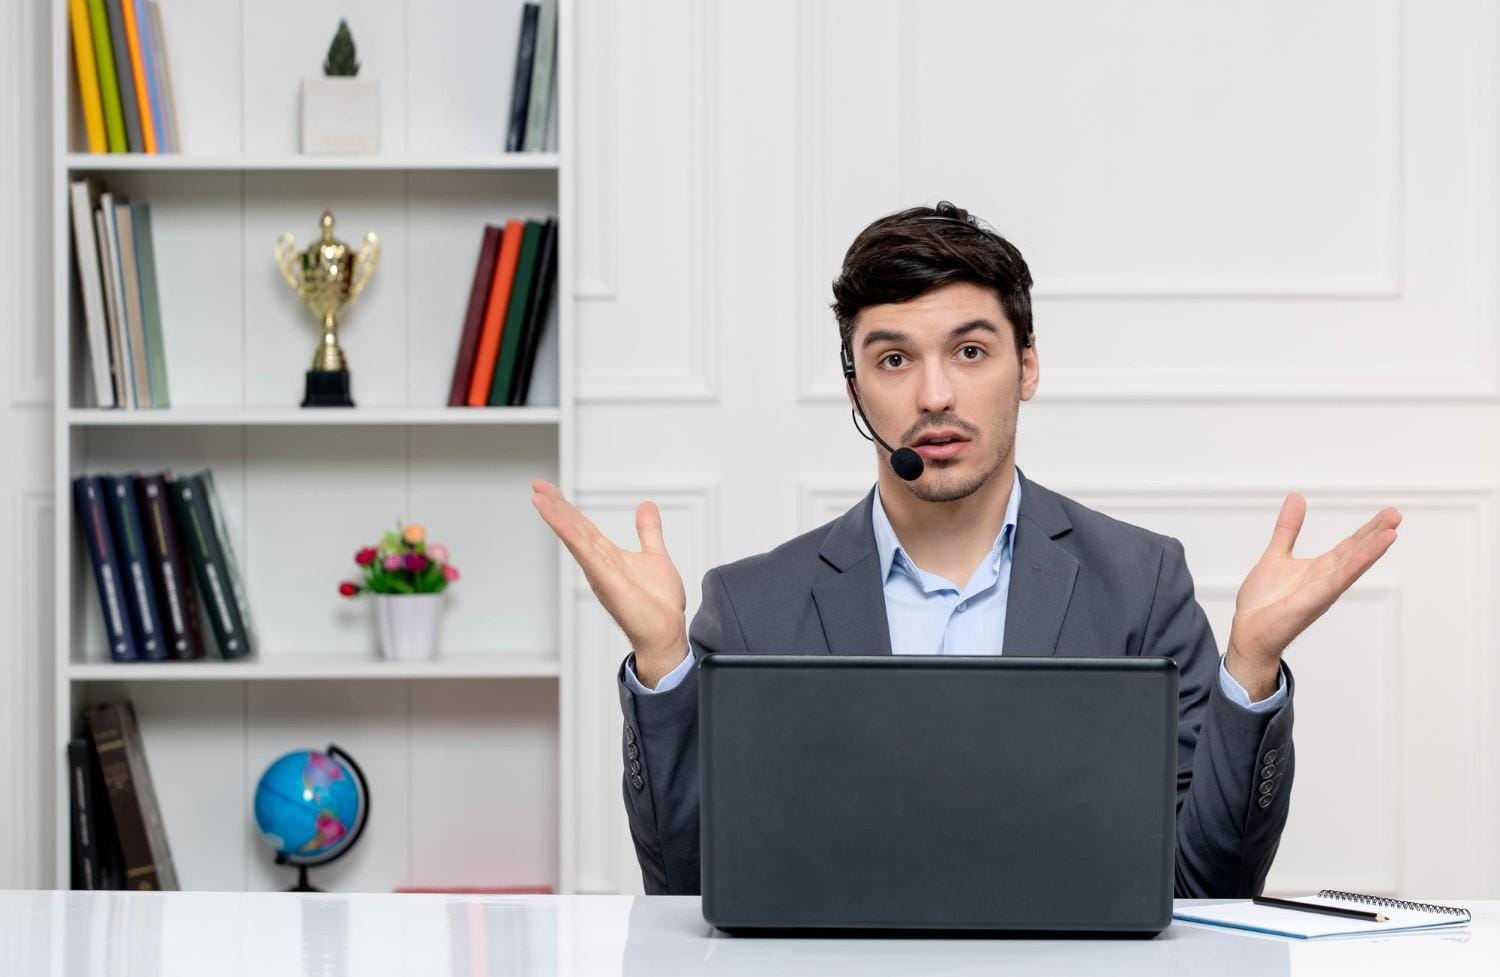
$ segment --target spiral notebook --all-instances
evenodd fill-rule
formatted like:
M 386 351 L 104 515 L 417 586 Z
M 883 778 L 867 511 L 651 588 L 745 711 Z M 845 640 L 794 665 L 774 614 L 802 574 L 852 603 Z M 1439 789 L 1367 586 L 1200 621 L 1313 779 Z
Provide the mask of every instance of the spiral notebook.
M 1315 896 L 1297 897 L 1295 901 L 1343 908 L 1374 911 L 1388 917 L 1382 922 L 1366 921 L 1256 904 L 1249 901 L 1238 901 L 1212 905 L 1183 907 L 1174 910 L 1174 919 L 1304 939 L 1339 936 L 1366 935 L 1444 928 L 1468 924 L 1472 918 L 1469 910 L 1459 907 L 1445 906 L 1325 889 Z

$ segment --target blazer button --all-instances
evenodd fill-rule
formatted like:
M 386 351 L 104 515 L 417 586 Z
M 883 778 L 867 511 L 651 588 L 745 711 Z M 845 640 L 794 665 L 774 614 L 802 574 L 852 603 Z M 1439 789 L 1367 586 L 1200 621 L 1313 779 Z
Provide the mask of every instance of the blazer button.
M 1260 782 L 1259 793 L 1262 795 L 1269 795 L 1274 790 L 1274 786 L 1272 782 L 1268 780 Z
M 1263 763 L 1267 764 L 1271 764 L 1275 762 L 1279 754 L 1277 749 L 1271 747 L 1265 754 L 1263 758 Z
M 625 727 L 626 741 L 632 744 L 636 742 L 636 734 L 631 725 L 627 723 Z
M 1260 773 L 1262 778 L 1268 780 L 1276 774 L 1276 770 L 1274 766 L 1268 763 L 1266 766 L 1262 767 Z
M 634 743 L 629 743 L 627 746 L 627 754 L 630 760 L 636 760 L 639 755 L 639 747 Z
M 639 775 L 641 768 L 639 761 L 634 759 L 630 761 L 629 767 L 632 775 Z
M 1259 807 L 1263 809 L 1268 808 L 1272 802 L 1272 797 L 1268 794 L 1267 794 L 1260 797 L 1258 801 Z
M 637 774 L 632 776 L 630 781 L 634 789 L 639 791 L 643 789 L 644 781 L 642 777 Z

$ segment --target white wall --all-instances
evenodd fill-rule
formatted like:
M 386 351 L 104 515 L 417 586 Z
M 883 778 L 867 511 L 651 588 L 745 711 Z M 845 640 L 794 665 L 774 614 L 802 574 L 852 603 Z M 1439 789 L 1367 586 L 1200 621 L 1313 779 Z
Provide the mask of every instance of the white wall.
M 662 505 L 668 546 L 688 582 L 690 615 L 706 568 L 766 549 L 843 511 L 874 479 L 873 449 L 853 431 L 839 388 L 828 284 L 851 237 L 873 217 L 945 196 L 986 218 L 1022 248 L 1035 274 L 1041 390 L 1022 410 L 1017 459 L 1033 479 L 1127 520 L 1181 537 L 1216 635 L 1225 641 L 1235 588 L 1266 542 L 1283 492 L 1306 492 L 1310 509 L 1297 554 L 1320 553 L 1386 503 L 1404 511 L 1400 541 L 1348 595 L 1296 642 L 1298 782 L 1272 889 L 1336 886 L 1437 897 L 1500 896 L 1500 698 L 1496 626 L 1500 392 L 1496 311 L 1500 10 L 1483 0 L 1270 2 L 1249 7 L 1173 3 L 638 0 L 628 10 L 606 0 L 578 2 L 579 191 L 577 268 L 580 501 L 615 541 L 634 545 L 633 506 L 647 497 Z M 47 122 L 44 3 L 0 6 L 0 310 L 8 361 L 0 372 L 0 425 L 8 459 L 0 485 L 17 558 L 0 559 L 0 735 L 7 744 L 41 741 L 50 580 L 50 350 L 45 209 Z M 626 649 L 580 579 L 575 594 L 582 667 L 596 678 L 579 684 L 575 886 L 582 891 L 640 889 L 621 809 L 614 668 Z M 39 751 L 0 751 L 0 886 L 40 879 L 44 813 L 19 798 L 41 797 Z
M 591 513 L 618 542 L 634 544 L 633 505 L 649 497 L 662 504 L 667 544 L 689 583 L 691 614 L 704 568 L 765 550 L 844 511 L 875 478 L 874 449 L 854 432 L 841 390 L 829 285 L 849 240 L 875 216 L 946 197 L 988 219 L 1022 249 L 1034 273 L 1041 389 L 1022 409 L 1017 460 L 1033 479 L 1113 515 L 1181 538 L 1221 649 L 1239 582 L 1263 550 L 1285 492 L 1305 492 L 1310 508 L 1296 554 L 1320 554 L 1387 503 L 1403 510 L 1400 539 L 1383 560 L 1289 650 L 1297 692 L 1298 782 L 1271 889 L 1333 886 L 1434 895 L 1500 895 L 1500 803 L 1497 798 L 1496 492 L 1500 482 L 1496 293 L 1498 8 L 1488 2 L 1273 2 L 1261 4 L 839 0 L 742 3 L 657 0 L 625 16 L 603 0 L 580 3 L 580 213 L 600 215 L 599 234 L 580 245 L 578 484 Z M 640 888 L 620 806 L 614 667 L 626 649 L 585 588 L 578 590 L 579 633 L 597 674 L 582 690 L 578 871 L 581 889 Z

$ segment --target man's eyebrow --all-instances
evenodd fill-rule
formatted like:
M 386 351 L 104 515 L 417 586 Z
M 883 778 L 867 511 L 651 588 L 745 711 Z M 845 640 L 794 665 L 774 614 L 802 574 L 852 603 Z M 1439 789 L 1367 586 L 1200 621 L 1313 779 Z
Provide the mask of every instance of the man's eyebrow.
M 897 331 L 878 329 L 866 334 L 861 343 L 862 350 L 876 343 L 882 342 L 909 343 L 912 338 L 909 334 Z M 951 330 L 947 337 L 949 342 L 977 330 L 983 330 L 998 336 L 1000 332 L 993 322 L 984 318 L 979 318 L 970 321 Z

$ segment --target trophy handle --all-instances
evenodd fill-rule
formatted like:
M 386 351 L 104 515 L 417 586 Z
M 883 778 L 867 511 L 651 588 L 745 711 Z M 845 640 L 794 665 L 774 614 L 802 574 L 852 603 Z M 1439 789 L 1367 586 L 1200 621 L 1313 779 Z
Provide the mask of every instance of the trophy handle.
M 370 279 L 378 263 L 380 254 L 380 245 L 377 235 L 373 232 L 368 232 L 363 245 L 355 258 L 355 265 L 348 299 L 350 303 L 361 292 Z
M 297 293 L 300 298 L 303 294 L 303 289 L 300 277 L 297 273 L 298 258 L 293 236 L 289 231 L 278 238 L 275 245 L 275 260 L 284 278 Z

